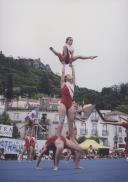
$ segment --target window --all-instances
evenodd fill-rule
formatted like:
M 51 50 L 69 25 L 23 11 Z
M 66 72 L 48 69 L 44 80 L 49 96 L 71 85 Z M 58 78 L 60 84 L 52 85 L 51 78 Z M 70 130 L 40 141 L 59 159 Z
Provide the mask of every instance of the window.
M 80 128 L 80 135 L 85 135 L 86 133 L 85 132 L 85 128 Z
M 118 129 L 119 133 L 122 133 L 122 127 L 119 127 Z
M 55 114 L 54 121 L 59 122 L 59 114 Z
M 118 142 L 121 143 L 123 143 L 123 141 L 122 137 L 119 137 L 119 138 Z
M 93 130 L 97 130 L 97 122 L 94 122 L 93 120 L 92 124 L 92 128 Z
M 86 125 L 85 123 L 81 123 L 80 134 L 81 135 L 86 135 L 87 134 Z
M 105 139 L 103 142 L 104 147 L 105 146 L 108 146 L 108 139 Z
M 108 136 L 107 124 L 105 124 L 103 125 L 102 136 Z
M 19 120 L 19 113 L 14 113 L 13 118 L 15 120 Z

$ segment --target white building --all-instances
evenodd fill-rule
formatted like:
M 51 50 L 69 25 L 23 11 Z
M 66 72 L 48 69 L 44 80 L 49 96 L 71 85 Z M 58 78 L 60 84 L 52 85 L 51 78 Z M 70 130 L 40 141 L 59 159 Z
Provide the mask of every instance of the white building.
M 124 139 L 126 135 L 125 132 L 125 128 L 124 128 L 120 126 L 107 125 L 106 123 L 102 124 L 100 123 L 103 122 L 104 122 L 95 107 L 89 107 L 91 108 L 86 108 L 85 107 L 84 112 L 81 113 L 81 118 L 83 118 L 83 121 L 76 121 L 77 129 L 77 137 L 85 136 L 86 138 L 93 137 L 97 137 L 100 139 L 100 143 L 106 146 L 109 146 L 111 149 L 121 147 L 119 148 L 124 147 L 125 144 Z M 128 115 L 125 114 L 117 111 L 118 112 L 113 112 L 105 110 L 101 110 L 100 113 L 105 117 L 111 116 L 111 120 L 118 120 L 119 122 L 119 117 L 121 116 L 127 119 Z
M 25 129 L 26 128 L 22 127 L 25 123 L 25 118 L 30 111 L 26 110 L 8 110 L 7 112 L 9 115 L 11 120 L 15 121 L 19 129 L 20 134 L 21 132 L 21 137 L 25 136 L 24 135 Z M 47 115 L 48 123 L 48 136 L 50 136 L 55 135 L 56 129 L 58 125 L 59 121 L 59 117 L 58 112 L 52 111 L 54 112 L 44 112 L 40 111 L 38 112 L 38 116 L 39 122 L 42 116 L 42 114 L 46 114 Z M 65 134 L 67 130 L 67 122 L 65 122 L 64 125 L 63 134 Z
M 88 105 L 84 107 L 83 108 L 83 112 L 80 112 L 77 116 L 81 118 L 83 121 L 76 120 L 77 132 L 77 138 L 84 136 L 87 138 L 92 137 L 97 137 L 100 139 L 100 143 L 111 148 L 117 147 L 124 147 L 125 142 L 124 141 L 125 136 L 126 136 L 125 132 L 125 128 L 124 128 L 120 126 L 115 126 L 104 124 L 106 123 L 102 124 L 100 123 L 103 122 L 101 115 L 106 118 L 111 118 L 111 120 L 119 120 L 120 115 L 121 116 L 128 119 L 128 115 L 125 114 L 117 111 L 112 112 L 109 110 L 101 110 L 100 113 L 97 110 L 93 105 Z M 39 111 L 38 116 L 39 120 L 41 119 L 43 113 L 47 115 L 48 123 L 48 136 L 51 136 L 55 134 L 57 126 L 58 126 L 59 120 L 58 110 L 59 100 L 54 98 L 44 98 L 41 100 L 20 99 L 17 101 L 15 100 L 9 104 L 9 110 L 8 108 L 7 112 L 9 115 L 11 120 L 15 121 L 18 127 L 22 138 L 24 135 L 24 127 L 22 127 L 24 124 L 25 118 L 30 111 L 27 106 L 29 106 L 29 108 L 39 107 L 41 109 L 43 110 Z M 4 99 L 1 95 L 0 100 L 0 113 L 2 113 L 5 109 L 5 104 Z M 64 135 L 68 129 L 67 117 L 64 124 L 63 133 Z

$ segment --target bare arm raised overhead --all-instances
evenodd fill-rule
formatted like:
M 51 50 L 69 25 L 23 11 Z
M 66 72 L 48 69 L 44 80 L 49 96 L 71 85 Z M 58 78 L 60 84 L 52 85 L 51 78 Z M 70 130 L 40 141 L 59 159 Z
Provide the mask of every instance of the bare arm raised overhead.
M 68 65 L 71 67 L 72 71 L 72 82 L 75 87 L 75 72 L 74 65 L 72 64 Z
M 62 88 L 65 81 L 65 63 L 63 62 L 62 66 L 61 79 L 61 88 Z

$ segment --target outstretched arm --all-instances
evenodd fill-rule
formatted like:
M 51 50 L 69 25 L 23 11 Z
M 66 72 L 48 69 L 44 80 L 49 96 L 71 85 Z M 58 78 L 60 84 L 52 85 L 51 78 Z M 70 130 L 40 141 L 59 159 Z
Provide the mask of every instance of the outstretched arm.
M 61 80 L 61 88 L 63 86 L 65 79 L 65 63 L 62 63 L 62 67 Z
M 20 129 L 28 125 L 28 123 L 27 123 L 23 125 L 19 128 Z
M 114 125 L 122 126 L 122 122 L 117 122 L 115 123 L 111 121 L 110 122 L 108 121 L 104 121 L 106 122 L 101 122 L 101 124 L 105 124 Z

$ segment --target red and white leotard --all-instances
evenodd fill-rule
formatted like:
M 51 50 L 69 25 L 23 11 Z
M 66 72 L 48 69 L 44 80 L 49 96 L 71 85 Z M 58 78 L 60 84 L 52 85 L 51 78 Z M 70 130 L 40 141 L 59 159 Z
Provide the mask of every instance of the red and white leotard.
M 28 136 L 25 137 L 25 142 L 24 146 L 27 148 L 31 147 L 30 146 L 30 137 Z
M 59 138 L 57 136 L 53 136 L 47 139 L 49 140 L 46 141 L 46 145 L 49 146 L 55 145 L 55 141 Z M 64 147 L 66 145 L 66 141 L 65 137 L 61 136 L 60 137 L 60 141 L 61 139 L 64 143 Z
M 68 110 L 72 105 L 73 98 L 74 94 L 74 88 L 73 84 L 71 84 L 68 82 L 66 82 L 63 86 L 61 90 L 61 103 L 63 103 Z
M 31 145 L 34 149 L 35 147 L 35 142 L 36 144 L 35 139 L 33 136 L 30 140 L 30 147 Z

